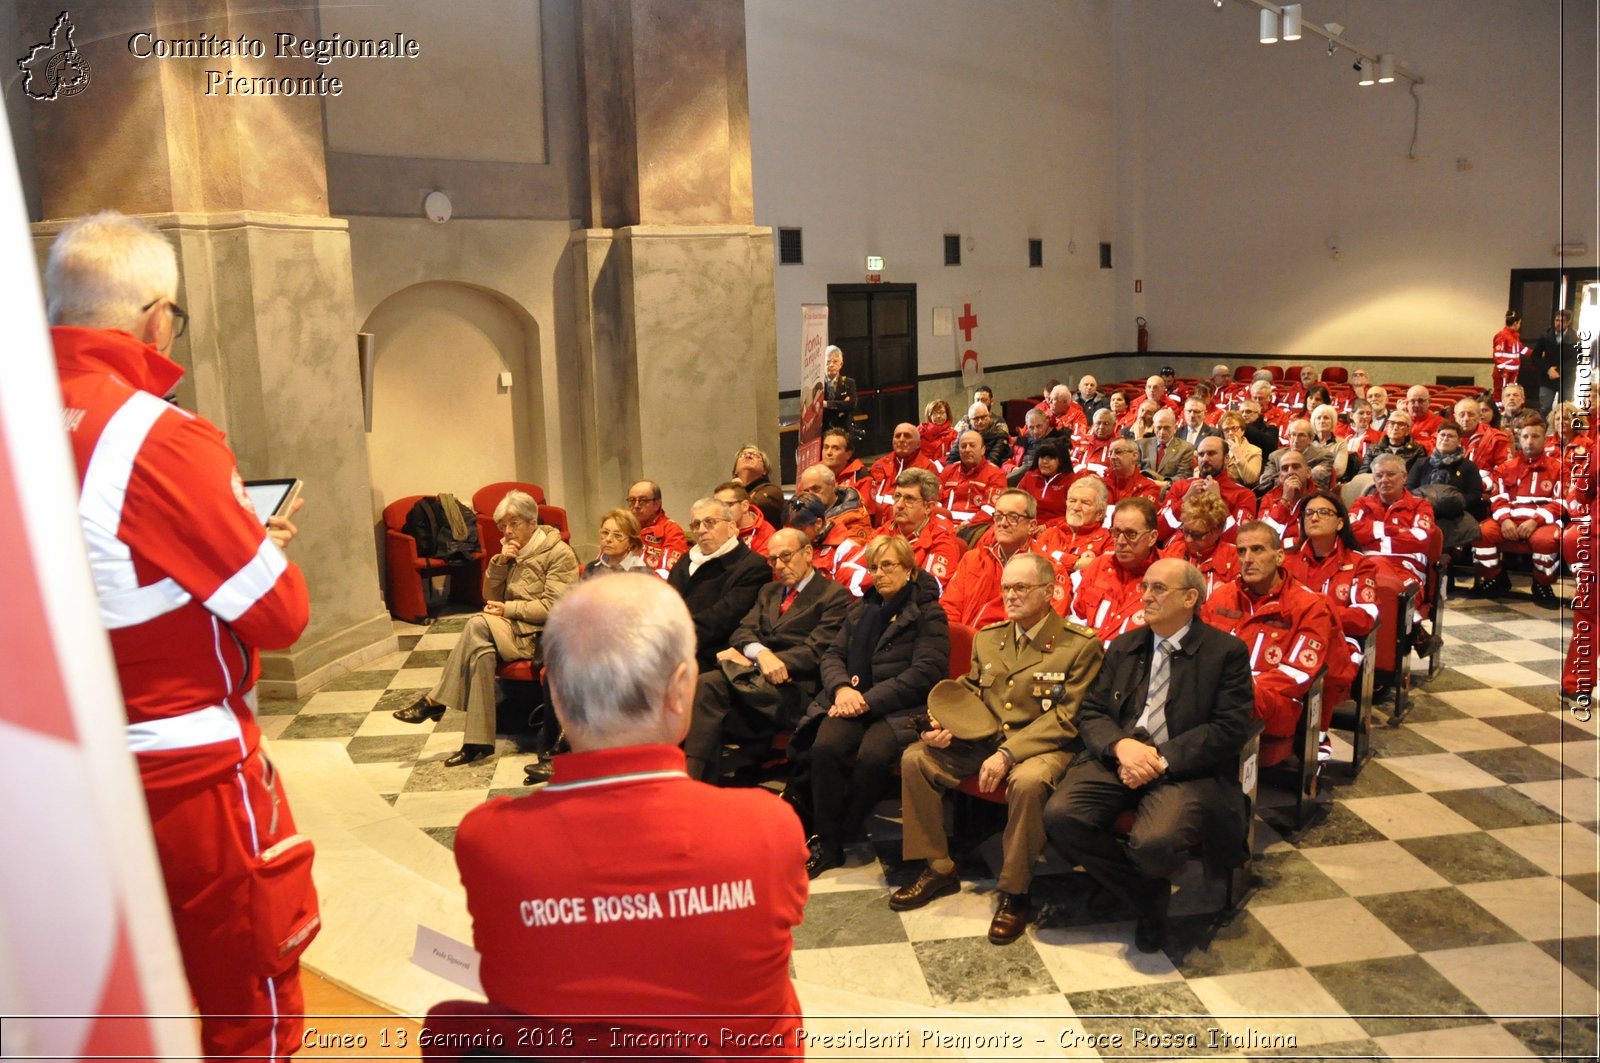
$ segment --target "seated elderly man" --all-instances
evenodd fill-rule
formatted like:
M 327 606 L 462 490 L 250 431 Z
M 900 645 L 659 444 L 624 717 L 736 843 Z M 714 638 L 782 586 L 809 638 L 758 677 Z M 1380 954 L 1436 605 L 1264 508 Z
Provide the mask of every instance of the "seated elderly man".
M 1546 453 L 1544 423 L 1535 415 L 1528 415 L 1517 429 L 1518 450 L 1495 470 L 1491 515 L 1480 524 L 1481 537 L 1474 548 L 1477 583 L 1474 596 L 1501 597 L 1510 592 L 1510 582 L 1502 567 L 1502 550 L 1505 546 L 1532 553 L 1534 571 L 1532 594 L 1534 602 L 1549 609 L 1560 605 L 1552 586 L 1559 571 L 1566 480 L 1561 459 Z
M 1052 435 L 1056 432 L 1069 437 L 1088 424 L 1088 415 L 1082 406 L 1078 404 L 1071 389 L 1063 384 L 1055 384 L 1046 390 L 1043 399 L 1034 407 L 1047 415 Z
M 1138 497 L 1147 499 L 1154 505 L 1159 502 L 1163 486 L 1140 471 L 1140 448 L 1133 440 L 1116 440 L 1108 449 L 1109 466 L 1107 475 L 1103 478 L 1107 488 L 1110 502 L 1113 506 L 1127 498 Z
M 1247 647 L 1238 639 L 1206 623 L 1200 616 L 1207 595 L 1204 579 L 1193 566 L 1169 557 L 1152 565 L 1139 585 L 1146 625 L 1114 639 L 1077 715 L 1083 746 L 1045 810 L 1045 829 L 1051 842 L 1106 889 L 1130 902 L 1138 915 L 1133 941 L 1141 952 L 1156 952 L 1164 943 L 1173 876 L 1197 840 L 1220 843 L 1219 860 L 1244 847 L 1248 810 L 1238 787 L 1239 756 L 1252 710 L 1252 687 Z M 1111 835 L 1110 825 L 1127 809 L 1136 809 L 1133 828 L 1125 841 Z
M 821 463 L 831 471 L 840 490 L 865 491 L 869 471 L 855 455 L 853 434 L 846 428 L 829 428 L 822 433 L 821 446 Z
M 1081 426 L 1087 426 L 1098 411 L 1109 408 L 1108 399 L 1099 389 L 1097 378 L 1091 374 L 1086 374 L 1079 379 L 1077 393 L 1073 400 L 1082 413 Z
M 1229 515 L 1225 523 L 1224 533 L 1230 542 L 1238 525 L 1255 518 L 1257 510 L 1256 496 L 1249 488 L 1235 482 L 1227 472 L 1227 446 L 1219 434 L 1202 438 L 1196 448 L 1194 477 L 1178 479 L 1169 485 L 1160 512 L 1161 521 L 1160 534 L 1163 545 L 1171 542 L 1181 531 L 1181 505 L 1187 494 L 1194 490 L 1215 492 L 1223 502 Z
M 688 550 L 688 541 L 682 528 L 665 514 L 662 507 L 662 494 L 659 485 L 650 480 L 640 480 L 630 486 L 626 499 L 627 507 L 640 524 L 641 538 L 644 545 L 643 558 L 647 566 L 665 578 L 680 556 Z
M 1096 630 L 1103 642 L 1109 642 L 1118 635 L 1143 623 L 1138 584 L 1148 567 L 1157 557 L 1157 513 L 1150 499 L 1135 497 L 1118 501 L 1112 513 L 1110 531 L 1112 552 L 1102 554 L 1082 570 L 1066 616 Z
M 993 495 L 1007 486 L 1004 475 L 997 466 L 985 456 L 983 436 L 977 431 L 969 430 L 958 436 L 957 453 L 958 459 L 947 465 L 939 477 L 943 502 L 953 521 L 959 525 L 985 523 Z
M 1193 472 L 1195 451 L 1193 445 L 1177 437 L 1177 419 L 1169 409 L 1162 409 L 1153 416 L 1151 436 L 1138 441 L 1140 465 L 1145 475 L 1163 486 L 1176 479 L 1188 478 Z
M 1105 515 L 1109 497 L 1104 482 L 1097 477 L 1086 476 L 1077 478 L 1068 489 L 1064 518 L 1037 531 L 1035 535 L 1035 549 L 1054 560 L 1063 576 L 1085 569 L 1098 556 L 1110 549 L 1110 532 L 1105 526 Z M 1062 611 L 1062 605 L 1058 602 L 1058 611 Z
M 1286 549 L 1293 549 L 1299 540 L 1301 515 L 1306 497 L 1317 488 L 1309 465 L 1299 450 L 1289 449 L 1281 453 L 1278 460 L 1279 470 L 1277 485 L 1263 496 L 1258 507 L 1258 518 L 1273 527 L 1283 541 Z
M 640 574 L 622 574 L 581 584 L 552 610 L 545 643 L 548 692 L 573 752 L 555 757 L 553 782 L 523 798 L 492 797 L 464 817 L 453 845 L 481 963 L 481 988 L 498 1010 L 535 1016 L 672 1016 L 651 1021 L 664 1035 L 737 1039 L 749 1053 L 795 1057 L 800 1007 L 788 974 L 793 928 L 802 921 L 807 894 L 806 850 L 799 821 L 776 797 L 760 790 L 721 790 L 687 779 L 678 745 L 688 730 L 696 686 L 695 635 L 684 605 L 660 580 Z M 606 1036 L 604 1018 L 593 1029 Z
M 767 519 L 762 510 L 751 502 L 749 492 L 736 480 L 731 480 L 718 486 L 713 492 L 713 497 L 726 504 L 733 510 L 737 533 L 741 541 L 755 553 L 766 556 L 768 542 L 776 529 Z
M 864 540 L 872 534 L 872 523 L 861 496 L 855 489 L 839 484 L 832 470 L 824 462 L 809 466 L 799 474 L 795 499 L 805 496 L 817 498 L 823 505 L 826 519 L 839 523 Z
M 1238 414 L 1243 424 L 1245 439 L 1257 448 L 1263 456 L 1278 448 L 1281 444 L 1278 426 L 1265 418 L 1264 412 L 1267 408 L 1254 398 L 1247 398 L 1239 401 Z
M 963 549 L 950 520 L 936 510 L 940 484 L 934 474 L 928 470 L 917 468 L 907 470 L 898 477 L 893 490 L 890 520 L 881 530 L 905 537 L 911 547 L 916 566 L 932 575 L 942 590 L 954 573 Z
M 1414 583 L 1425 586 L 1428 567 L 1438 558 L 1443 544 L 1430 502 L 1406 491 L 1406 463 L 1397 454 L 1380 454 L 1373 462 L 1373 492 L 1356 499 L 1349 507 L 1350 529 L 1359 549 L 1376 562 L 1380 610 L 1378 668 L 1392 671 L 1398 664 L 1391 659 L 1397 624 L 1395 601 L 1405 584 Z M 1416 649 L 1424 656 L 1432 649 L 1432 638 L 1420 622 L 1431 615 L 1431 602 L 1420 594 L 1414 612 Z
M 1341 627 L 1326 599 L 1305 587 L 1284 566 L 1284 553 L 1278 533 L 1268 524 L 1256 520 L 1241 527 L 1238 538 L 1240 574 L 1238 581 L 1217 585 L 1206 600 L 1202 615 L 1207 623 L 1240 639 L 1250 650 L 1249 662 L 1253 680 L 1255 715 L 1265 722 L 1261 754 L 1263 767 L 1279 763 L 1292 754 L 1296 729 L 1305 711 L 1305 700 L 1316 674 L 1343 645 Z M 1311 726 L 1320 728 L 1320 719 Z
M 1177 438 L 1197 448 L 1202 439 L 1212 436 L 1220 437 L 1220 430 L 1209 423 L 1207 418 L 1211 411 L 1209 402 L 1198 394 L 1185 400 L 1181 424 L 1177 427 Z
M 1107 474 L 1109 463 L 1108 448 L 1118 437 L 1116 417 L 1108 408 L 1103 408 L 1094 413 L 1089 431 L 1078 434 L 1073 440 L 1071 454 L 1071 467 L 1078 472 L 1102 477 Z
M 1280 445 L 1288 423 L 1291 418 L 1288 407 L 1284 404 L 1283 395 L 1277 392 L 1269 375 L 1266 379 L 1262 379 L 1258 376 L 1249 387 L 1249 398 L 1259 406 L 1261 418 L 1279 433 Z M 1276 448 L 1263 446 L 1264 453 Z
M 759 589 L 771 580 L 765 560 L 740 542 L 732 508 L 710 496 L 696 501 L 691 508 L 690 532 L 696 536 L 696 544 L 677 561 L 668 577 L 668 582 L 682 596 L 693 620 L 697 642 L 697 658 L 702 672 L 716 668 L 716 654 L 729 644 L 729 637 L 755 601 Z
M 874 524 L 882 524 L 893 506 L 895 486 L 901 474 L 912 468 L 927 470 L 936 476 L 938 471 L 931 460 L 921 455 L 921 438 L 918 426 L 904 422 L 896 425 L 891 438 L 891 452 L 874 462 L 869 471 L 867 491 L 867 504 L 875 519 Z
M 1480 472 L 1486 496 L 1491 494 L 1495 486 L 1493 476 L 1494 470 L 1511 457 L 1511 442 L 1506 432 L 1494 427 L 1482 419 L 1477 400 L 1469 396 L 1458 401 L 1453 410 L 1454 417 L 1461 430 L 1461 445 L 1467 457 Z M 1481 511 L 1474 514 L 1481 519 L 1488 515 L 1486 497 Z
M 985 628 L 974 636 L 972 666 L 966 678 L 931 695 L 927 728 L 906 751 L 901 762 L 904 859 L 926 859 L 927 866 L 913 883 L 890 894 L 889 905 L 895 912 L 916 909 L 960 888 L 960 877 L 948 851 L 942 795 L 976 771 L 981 790 L 991 792 L 1005 786 L 1007 811 L 998 907 L 988 931 L 991 943 L 1009 944 L 1022 934 L 1031 915 L 1029 892 L 1033 869 L 1045 845 L 1042 806 L 1069 764 L 1067 747 L 1076 735 L 1074 719 L 1080 700 L 1099 669 L 1102 655 L 1098 642 L 1090 630 L 1065 623 L 1050 609 L 1055 574 L 1048 559 L 1025 551 L 1006 562 L 1002 587 L 1006 621 Z M 963 711 L 946 726 L 934 710 L 942 690 L 961 703 Z
M 1430 454 L 1434 447 L 1434 435 L 1445 418 L 1431 412 L 1430 405 L 1431 396 L 1427 387 L 1419 384 L 1408 389 L 1404 403 L 1404 407 L 1411 419 L 1411 439 Z
M 1006 563 L 1017 554 L 1034 548 L 1032 537 L 1035 528 L 1036 506 L 1032 496 L 1017 488 L 1009 488 L 997 494 L 994 504 L 993 531 L 961 557 L 944 591 L 941 603 L 951 621 L 976 628 L 1003 620 L 1005 615 L 1000 593 L 1001 577 Z
M 1024 431 L 1019 435 L 1009 458 L 1001 467 L 1001 471 L 1006 474 L 1008 486 L 1016 486 L 1023 476 L 1036 467 L 1038 448 L 1046 443 L 1059 442 L 1066 444 L 1070 442 L 1070 429 L 1055 427 L 1048 414 L 1038 409 L 1030 409 L 1026 415 Z M 1069 399 L 1067 405 L 1072 406 Z
M 1147 377 L 1144 390 L 1144 399 L 1155 404 L 1158 410 L 1163 408 L 1169 410 L 1176 418 L 1181 412 L 1182 401 L 1170 393 L 1168 380 L 1158 373 Z
M 1263 464 L 1262 472 L 1255 486 L 1256 494 L 1264 496 L 1276 485 L 1280 470 L 1279 463 L 1283 455 L 1292 450 L 1299 453 L 1311 471 L 1313 481 L 1320 487 L 1331 486 L 1336 457 L 1331 450 L 1314 442 L 1311 421 L 1306 418 L 1297 418 L 1288 423 L 1285 431 L 1286 445 L 1269 452 Z
M 978 433 L 982 441 L 981 453 L 986 460 L 997 467 L 1007 461 L 1011 452 L 1012 440 L 1005 426 L 992 415 L 990 405 L 976 401 L 969 409 L 964 428 L 959 431 L 956 447 L 951 450 L 945 461 L 946 469 L 961 460 L 960 439 L 969 431 Z
M 700 673 L 694 701 L 694 711 L 684 746 L 690 777 L 713 783 L 721 776 L 720 764 L 724 745 L 734 739 L 740 744 L 769 740 L 781 731 L 792 728 L 819 688 L 821 656 L 839 632 L 852 597 L 843 587 L 817 572 L 813 565 L 813 548 L 802 532 L 788 527 L 772 534 L 767 562 L 776 578 L 761 587 L 752 606 L 731 635 L 728 646 L 716 653 L 717 670 Z

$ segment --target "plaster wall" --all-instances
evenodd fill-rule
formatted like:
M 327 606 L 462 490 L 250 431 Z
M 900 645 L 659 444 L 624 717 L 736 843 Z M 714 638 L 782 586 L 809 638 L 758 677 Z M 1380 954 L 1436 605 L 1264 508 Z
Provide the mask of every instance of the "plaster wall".
M 1507 305 L 1510 269 L 1560 266 L 1551 249 L 1558 242 L 1585 242 L 1596 260 L 1594 6 L 1557 0 L 1348 1 L 1330 10 L 1307 3 L 1305 18 L 1337 17 L 1351 40 L 1373 51 L 1392 51 L 1424 77 L 1419 124 L 1407 82 L 1358 88 L 1348 52 L 1330 59 L 1318 39 L 1264 46 L 1256 41 L 1256 18 L 1242 5 L 1133 1 L 1118 5 L 1118 85 L 1144 101 L 1118 113 L 1119 178 L 1129 210 L 1124 244 L 1145 285 L 1143 296 L 1119 295 L 1119 316 L 1147 315 L 1158 351 L 1276 352 L 1278 361 L 1359 362 L 1367 358 L 1484 359 Z
M 1117 346 L 1109 310 L 1117 271 L 1099 269 L 1097 243 L 1112 240 L 1116 218 L 1111 40 L 1113 4 L 1011 0 L 1000 6 L 951 0 L 807 0 L 746 0 L 752 151 L 757 225 L 803 228 L 805 264 L 774 270 L 780 389 L 799 387 L 801 303 L 825 302 L 828 283 L 861 283 L 869 253 L 886 258 L 885 281 L 917 284 L 919 368 L 924 375 L 957 369 L 954 339 L 932 335 L 932 308 L 975 301 L 986 367 L 1105 351 Z M 943 266 L 943 237 L 960 232 L 964 243 L 961 267 Z M 1044 240 L 1044 268 L 1028 268 L 1029 238 Z

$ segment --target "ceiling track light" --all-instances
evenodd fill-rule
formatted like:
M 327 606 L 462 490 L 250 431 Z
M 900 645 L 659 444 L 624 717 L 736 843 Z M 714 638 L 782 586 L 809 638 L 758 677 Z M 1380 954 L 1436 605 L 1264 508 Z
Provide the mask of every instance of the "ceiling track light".
M 1361 86 L 1372 86 L 1375 82 L 1373 64 L 1371 60 L 1362 58 L 1355 68 L 1359 71 L 1358 84 Z
M 1268 8 L 1262 8 L 1260 12 L 1259 25 L 1259 41 L 1263 44 L 1277 43 L 1278 38 L 1278 26 L 1279 20 L 1276 12 Z
M 1393 53 L 1383 53 L 1378 56 L 1376 72 L 1378 84 L 1391 84 L 1395 79 L 1394 69 L 1395 65 L 1395 58 Z
M 1301 40 L 1302 12 L 1302 4 L 1294 3 L 1282 6 L 1282 39 L 1287 42 Z

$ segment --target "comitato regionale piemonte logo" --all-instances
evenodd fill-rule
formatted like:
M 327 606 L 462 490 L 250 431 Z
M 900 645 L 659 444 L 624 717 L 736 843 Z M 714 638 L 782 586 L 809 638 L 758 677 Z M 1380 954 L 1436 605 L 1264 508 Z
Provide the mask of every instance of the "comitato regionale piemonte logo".
M 73 42 L 74 27 L 67 11 L 62 11 L 52 27 L 49 40 L 35 45 L 17 63 L 23 73 L 22 88 L 29 98 L 42 101 L 53 101 L 78 94 L 88 86 L 90 74 L 88 63 Z

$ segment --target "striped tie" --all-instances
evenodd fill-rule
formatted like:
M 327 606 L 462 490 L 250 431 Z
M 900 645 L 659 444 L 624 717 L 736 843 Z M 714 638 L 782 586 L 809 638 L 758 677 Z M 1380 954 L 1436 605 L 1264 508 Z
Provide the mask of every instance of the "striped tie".
M 1154 745 L 1166 740 L 1167 732 L 1165 708 L 1167 700 L 1170 677 L 1170 656 L 1174 649 L 1173 645 L 1169 640 L 1163 639 L 1157 644 L 1157 656 L 1151 678 L 1142 722 Z

